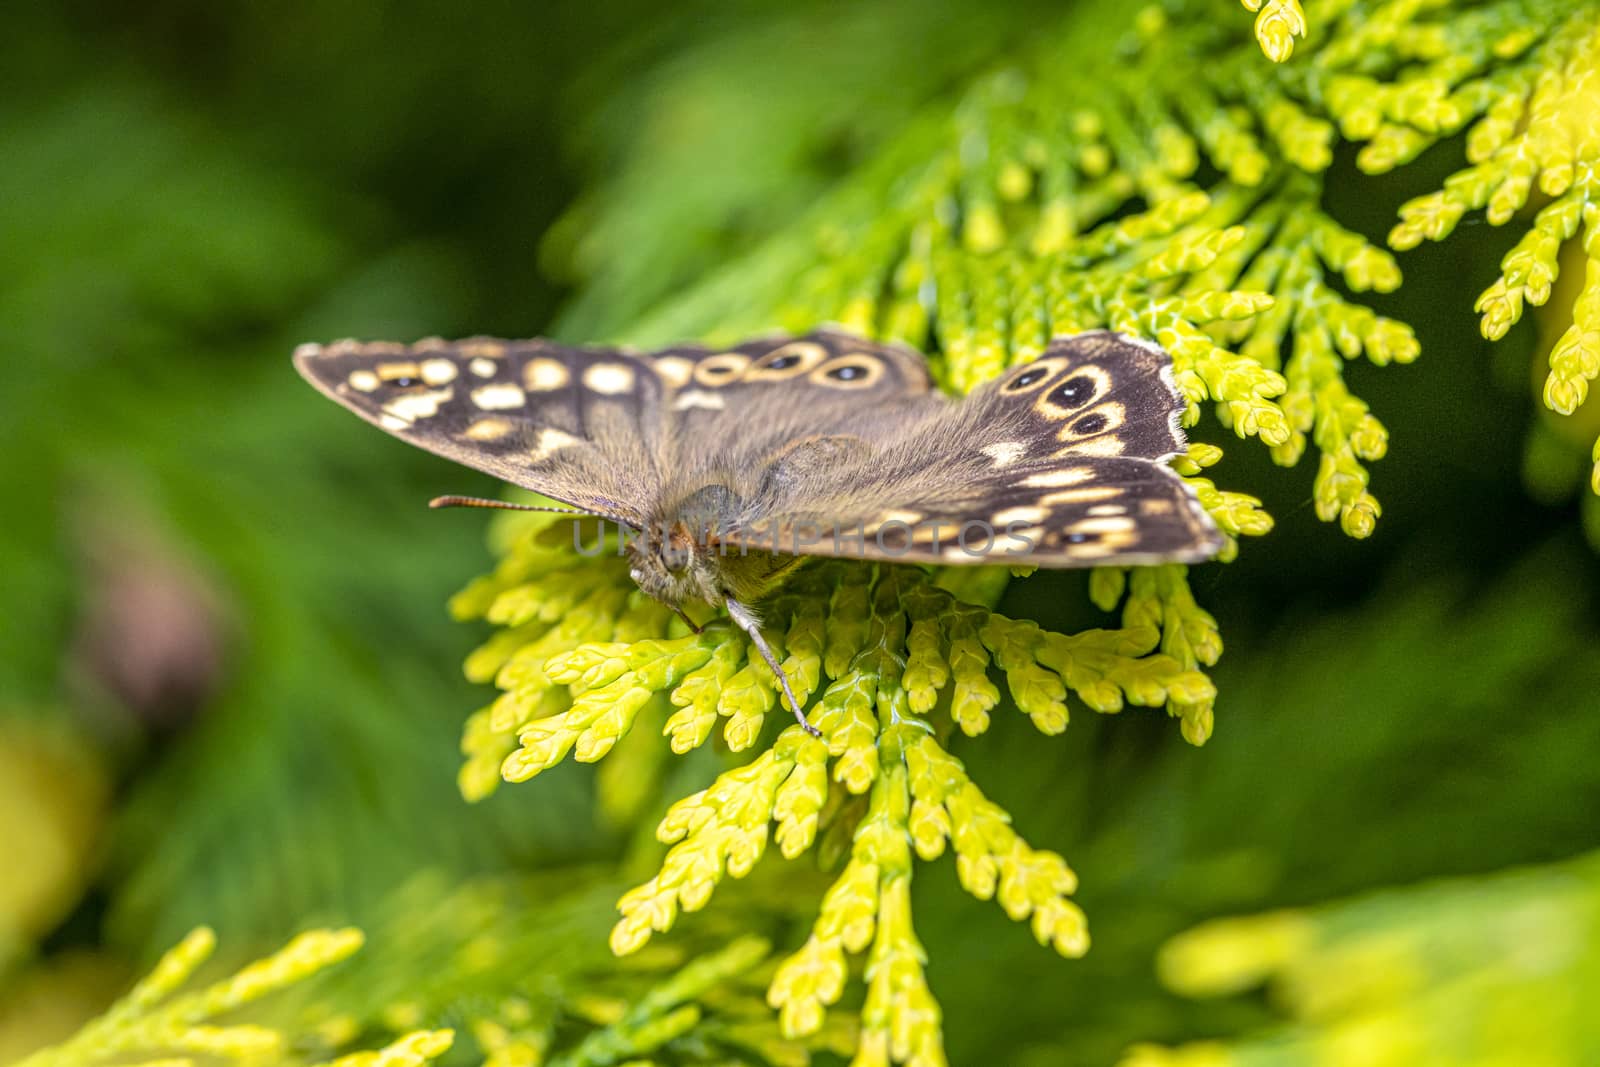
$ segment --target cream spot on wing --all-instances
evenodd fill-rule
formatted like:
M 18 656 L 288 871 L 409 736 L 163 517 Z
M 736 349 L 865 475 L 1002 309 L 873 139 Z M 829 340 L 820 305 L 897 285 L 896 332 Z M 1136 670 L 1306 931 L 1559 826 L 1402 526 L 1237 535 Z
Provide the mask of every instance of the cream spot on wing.
M 526 400 L 525 394 L 521 388 L 512 383 L 499 383 L 480 387 L 472 391 L 471 398 L 474 404 L 482 410 L 503 410 L 516 408 L 522 406 Z
M 397 362 L 381 363 L 377 365 L 376 372 L 379 378 L 384 381 L 390 381 L 407 378 L 415 379 L 420 377 L 420 370 L 416 362 Z
M 1048 513 L 1046 508 L 1038 506 L 1014 506 L 995 513 L 993 520 L 994 524 L 1001 527 L 1016 523 L 1036 524 L 1042 521 Z
M 409 420 L 390 414 L 385 413 L 380 416 L 379 423 L 382 428 L 391 432 L 395 432 L 409 428 L 411 424 Z
M 1058 488 L 1078 484 L 1093 477 L 1093 470 L 1087 467 L 1068 467 L 1031 476 L 1023 480 L 1022 486 L 1041 488 Z
M 1127 515 L 1087 518 L 1076 523 L 1068 528 L 1071 533 L 1106 534 L 1130 531 L 1136 527 L 1135 520 Z
M 555 428 L 545 428 L 540 430 L 535 438 L 527 458 L 529 462 L 541 462 L 561 450 L 581 442 L 580 438 Z
M 489 339 L 470 339 L 460 344 L 459 349 L 464 355 L 495 359 L 503 357 L 506 350 L 504 343 Z
M 499 365 L 492 359 L 480 356 L 472 359 L 469 364 L 469 368 L 474 375 L 481 378 L 491 378 L 495 376 Z
M 356 370 L 349 375 L 347 381 L 352 388 L 362 392 L 371 392 L 377 389 L 381 383 L 377 374 L 369 370 Z
M 693 373 L 694 365 L 690 360 L 680 356 L 669 356 L 656 359 L 652 365 L 659 376 L 673 387 L 681 387 L 689 381 Z
M 1106 435 L 1075 443 L 1057 453 L 1058 456 L 1119 456 L 1124 450 L 1124 443 L 1119 437 Z
M 633 389 L 635 378 L 633 369 L 623 364 L 613 363 L 597 363 L 585 369 L 582 378 L 583 384 L 592 391 L 605 395 L 616 395 L 628 393 Z
M 1137 526 L 1132 518 L 1125 516 L 1115 517 L 1100 517 L 1085 519 L 1074 524 L 1067 529 L 1068 540 L 1063 548 L 1068 558 L 1097 558 L 1113 554 L 1135 543 Z M 1070 539 L 1075 536 L 1090 538 L 1085 541 L 1075 543 Z
M 454 390 L 448 388 L 420 393 L 414 393 L 401 396 L 384 405 L 383 410 L 386 414 L 402 420 L 407 424 L 436 415 L 441 405 L 452 397 Z
M 1065 490 L 1047 494 L 1039 499 L 1041 503 L 1048 506 L 1082 503 L 1111 499 L 1120 495 L 1123 491 L 1115 487 L 1102 486 Z
M 1088 514 L 1092 516 L 1113 516 L 1124 515 L 1128 509 L 1123 505 L 1117 504 L 1102 504 L 1093 506 L 1088 509 Z
M 918 511 L 901 509 L 891 509 L 881 513 L 864 528 L 864 533 L 870 535 L 874 534 L 890 524 L 900 524 L 913 527 L 923 519 L 923 513 Z
M 1151 499 L 1143 502 L 1141 510 L 1145 513 L 1151 515 L 1161 515 L 1170 514 L 1173 510 L 1173 505 L 1171 501 L 1160 499 Z
M 983 447 L 981 451 L 992 458 L 995 467 L 1002 468 L 1010 465 L 1026 454 L 1027 448 L 1023 443 L 1012 441 L 992 444 Z
M 724 399 L 718 395 L 700 390 L 689 390 L 678 395 L 672 405 L 672 410 L 679 411 L 697 407 L 715 410 L 722 410 L 725 406 Z
M 420 364 L 421 379 L 427 384 L 433 386 L 446 384 L 452 381 L 457 377 L 458 371 L 454 363 L 446 359 L 429 359 Z
M 511 420 L 496 416 L 477 418 L 470 426 L 459 434 L 460 437 L 470 440 L 485 442 L 500 440 L 513 432 L 517 426 Z
M 912 524 L 911 537 L 912 543 L 943 544 L 954 540 L 959 534 L 961 527 L 959 523 L 934 520 Z
M 548 357 L 538 357 L 528 361 L 523 370 L 523 380 L 528 390 L 536 392 L 552 391 L 566 386 L 570 378 L 569 372 L 565 365 L 559 361 Z
M 1019 529 L 1002 531 L 999 543 L 1003 554 L 1017 555 L 1029 552 L 1043 542 L 1047 536 L 1047 532 L 1043 527 L 1032 526 Z

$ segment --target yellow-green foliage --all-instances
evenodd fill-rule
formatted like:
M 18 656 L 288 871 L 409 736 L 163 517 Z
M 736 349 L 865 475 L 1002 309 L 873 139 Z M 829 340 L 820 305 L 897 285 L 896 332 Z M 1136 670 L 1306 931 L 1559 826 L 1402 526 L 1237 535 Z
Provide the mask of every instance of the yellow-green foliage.
M 912 930 L 909 899 L 913 852 L 926 861 L 952 848 L 963 887 L 1030 925 L 1039 941 L 1070 957 L 1089 947 L 1083 915 L 1069 899 L 1077 879 L 1059 856 L 1031 848 L 946 749 L 952 730 L 981 734 L 1002 697 L 990 669 L 1004 680 L 1011 703 L 1047 735 L 1066 728 L 1069 696 L 1104 714 L 1132 705 L 1166 707 L 1196 744 L 1209 735 L 1214 687 L 1198 667 L 1221 653 L 1213 622 L 1189 597 L 1181 566 L 1103 575 L 1096 591 L 1108 604 L 1124 601 L 1122 627 L 1067 636 L 964 602 L 918 569 L 828 563 L 803 571 L 766 608 L 768 635 L 802 702 L 821 692 L 809 715 L 827 740 L 816 740 L 789 723 L 762 754 L 669 809 L 657 832 L 669 849 L 657 875 L 623 896 L 610 945 L 620 954 L 632 953 L 686 912 L 704 907 L 723 878 L 748 875 L 775 835 L 781 854 L 795 859 L 831 832 L 853 837 L 847 862 L 823 901 L 809 942 L 777 971 L 768 994 L 791 1037 L 815 1032 L 845 988 L 848 954 L 866 954 L 868 998 L 862 1017 L 863 1041 L 920 1063 L 939 1049 L 938 1010 L 922 977 L 922 953 Z M 769 712 L 785 723 L 775 678 L 738 630 L 719 622 L 694 636 L 664 607 L 631 588 L 620 558 L 586 559 L 573 552 L 571 523 L 531 514 L 511 520 L 519 530 L 498 572 L 460 594 L 453 606 L 462 617 L 483 616 L 508 628 L 473 655 L 468 672 L 506 690 L 468 724 L 461 784 L 468 797 L 484 796 L 500 779 L 526 780 L 566 758 L 598 761 L 647 713 L 679 754 L 704 744 L 718 728 L 731 752 L 756 746 Z
M 1241 1032 L 1264 1005 L 1191 1005 L 1151 989 L 1150 946 L 1185 916 L 1254 910 L 1406 878 L 1588 848 L 1594 643 L 1573 590 L 1577 546 L 1534 555 L 1496 584 L 1480 571 L 1546 533 L 1547 514 L 1480 536 L 1494 455 L 1447 432 L 1500 424 L 1497 396 L 1459 373 L 1472 345 L 1393 374 L 1421 353 L 1406 318 L 1429 305 L 1466 323 L 1475 294 L 1424 282 L 1423 240 L 1510 252 L 1478 307 L 1486 337 L 1542 331 L 1545 489 L 1574 489 L 1600 461 L 1590 384 L 1600 367 L 1595 6 L 1591 0 L 1241 0 L 1197 0 L 988 3 L 952 0 L 730 6 L 714 20 L 653 19 L 634 1 L 567 20 L 462 15 L 445 35 L 402 4 L 377 24 L 336 4 L 179 19 L 182 38 L 226 47 L 170 48 L 169 20 L 105 20 L 25 4 L 10 19 L 31 44 L 8 112 L 6 329 L 13 347 L 0 426 L 12 511 L 0 528 L 7 622 L 0 688 L 93 728 L 47 760 L 29 732 L 0 735 L 0 822 L 18 878 L 0 878 L 0 976 L 71 1015 L 100 989 L 74 973 L 80 951 L 101 976 L 206 917 L 241 951 L 321 913 L 361 921 L 368 946 L 352 931 L 321 931 L 199 993 L 179 990 L 211 943 L 198 932 L 109 1013 L 29 1066 L 177 1061 L 419 1063 L 449 1045 L 452 1064 L 802 1064 L 819 1053 L 864 1063 L 1016 1062 L 1107 1061 L 1130 1040 Z M 1151 707 L 1195 745 L 1212 735 L 1222 641 L 1206 590 L 1260 608 L 1282 576 L 1165 566 L 1032 579 L 999 611 L 1011 571 L 813 563 L 763 609 L 773 642 L 825 739 L 800 734 L 742 634 L 716 619 L 699 635 L 635 591 L 617 557 L 579 558 L 565 524 L 521 516 L 502 525 L 498 567 L 454 602 L 492 631 L 467 673 L 500 693 L 467 724 L 459 786 L 473 800 L 567 760 L 600 762 L 593 777 L 565 768 L 468 812 L 441 801 L 435 712 L 450 716 L 445 638 L 422 621 L 474 527 L 424 522 L 414 504 L 429 461 L 319 406 L 283 365 L 289 343 L 321 334 L 527 328 L 545 315 L 530 245 L 566 183 L 530 180 L 552 162 L 543 120 L 592 171 L 540 257 L 576 289 L 556 334 L 575 342 L 718 340 L 831 321 L 926 350 L 944 387 L 960 392 L 1037 353 L 1052 335 L 1108 324 L 1171 350 L 1192 443 L 1175 465 L 1228 535 L 1227 561 L 1298 508 L 1361 538 L 1379 521 L 1390 428 L 1471 502 L 1410 511 L 1407 533 L 1458 525 L 1472 551 L 1443 566 L 1484 599 L 1425 589 L 1305 626 L 1304 606 L 1238 660 L 1221 752 L 1134 743 L 1138 725 L 1083 715 Z M 1594 989 L 1592 865 L 1207 927 L 1173 944 L 1164 974 L 1181 992 L 1221 992 L 1266 980 L 1285 996 L 1292 1026 L 1269 1041 L 1139 1051 L 1156 1062 L 1421 1062 L 1456 1033 L 1445 1017 L 1485 1019 L 1480 1045 L 1519 1065 L 1571 1032 L 1574 993 Z M 104 595 L 147 569 L 117 548 L 131 512 L 82 480 L 127 486 L 238 608 L 239 645 L 170 723 L 108 691 L 94 639 Z M 1339 205 L 1437 187 L 1377 227 Z M 1081 632 L 1028 620 L 1037 593 L 1082 587 L 1090 604 L 1050 605 Z M 21 998 L 0 1007 L 0 1039 L 31 1050 L 39 1028 Z M 1321 559 L 1284 586 L 1326 593 L 1342 561 Z M 440 881 L 379 908 L 375 900 L 425 864 Z M 1054 954 L 989 939 L 1011 918 Z M 1287 467 L 1269 507 L 1254 496 L 1265 460 Z M 1362 546 L 1358 593 L 1394 544 Z M 105 778 L 116 780 L 113 833 L 99 835 Z M 133 610 L 109 633 L 142 632 L 149 616 Z M 537 884 L 483 872 L 545 870 Z M 317 463 L 284 462 L 286 439 Z
M 552 1064 L 556 1067 L 595 1067 L 617 1063 L 725 1064 L 731 1062 L 802 1064 L 811 1051 L 849 1051 L 856 1032 L 844 1019 L 797 1042 L 785 1037 L 763 1001 L 763 984 L 776 965 L 771 938 L 794 918 L 776 885 L 758 887 L 731 918 L 694 924 L 677 938 L 618 964 L 604 944 L 617 886 L 591 872 L 569 870 L 548 878 L 479 878 L 455 887 L 438 878 L 419 878 L 389 899 L 371 931 L 371 948 L 349 968 L 303 988 L 286 1019 L 320 1047 L 342 1047 L 358 1034 L 402 1035 L 414 1030 L 451 1026 L 460 1031 L 457 1048 L 494 1067 Z
M 423 876 L 389 898 L 368 939 L 354 929 L 307 931 L 279 952 L 195 993 L 178 992 L 216 946 L 210 929 L 197 929 L 161 959 L 149 976 L 67 1042 L 32 1054 L 17 1067 L 92 1067 L 99 1064 L 183 1067 L 202 1060 L 254 1065 L 293 1064 L 327 1067 L 421 1067 L 452 1048 L 492 1067 L 597 1067 L 619 1063 L 804 1063 L 811 1051 L 849 1052 L 858 1034 L 847 1022 L 815 1029 L 802 1044 L 786 1038 L 763 1002 L 761 982 L 775 967 L 770 939 L 752 931 L 788 921 L 787 915 L 758 903 L 741 910 L 738 924 L 711 924 L 618 967 L 604 947 L 603 930 L 616 890 L 581 873 L 568 871 L 561 884 L 483 877 L 453 888 Z
M 1322 180 L 1339 140 L 1365 141 L 1358 163 L 1372 173 L 1394 168 L 1481 115 L 1469 138 L 1475 166 L 1406 211 L 1392 246 L 1443 236 L 1464 212 L 1488 205 L 1491 222 L 1506 222 L 1539 177 L 1554 200 L 1507 263 L 1496 308 L 1547 297 L 1557 247 L 1594 213 L 1593 58 L 1596 15 L 1579 2 L 1434 5 L 1394 2 L 1324 4 L 1322 37 L 1279 68 L 1263 64 L 1253 41 L 1217 31 L 1209 3 L 1145 8 L 1108 47 L 1109 3 L 1042 30 L 1028 55 L 925 114 L 795 227 L 625 332 L 645 344 L 699 334 L 717 339 L 828 321 L 931 351 L 937 376 L 963 391 L 1040 352 L 1051 336 L 1105 326 L 1154 339 L 1171 352 L 1193 432 L 1259 440 L 1275 463 L 1290 467 L 1315 450 L 1314 511 L 1353 537 L 1368 537 L 1381 513 L 1369 467 L 1387 451 L 1388 430 L 1344 381 L 1348 361 L 1409 362 L 1420 353 L 1411 329 L 1344 295 L 1395 290 L 1403 281 L 1395 257 L 1337 223 L 1321 209 Z M 767 996 L 790 1037 L 816 1032 L 863 959 L 860 1064 L 943 1062 L 940 1010 L 925 977 L 908 895 L 916 863 L 953 849 L 963 888 L 1031 925 L 1037 940 L 1070 957 L 1088 949 L 1086 920 L 1071 899 L 1077 879 L 1060 856 L 1031 847 L 951 753 L 951 737 L 981 735 L 993 715 L 1021 711 L 1045 735 L 1063 731 L 1073 702 L 1106 714 L 1131 705 L 1165 708 L 1195 745 L 1212 733 L 1215 690 L 1206 673 L 1223 649 L 1214 621 L 1195 601 L 1182 566 L 1096 572 L 1089 593 L 1120 626 L 1056 634 L 950 592 L 967 578 L 855 563 L 814 563 L 764 607 L 768 636 L 823 740 L 784 723 L 773 676 L 737 630 L 716 622 L 697 636 L 632 587 L 618 558 L 580 559 L 568 523 L 527 516 L 508 524 L 500 567 L 456 598 L 454 611 L 501 628 L 468 662 L 468 675 L 504 691 L 466 726 L 461 787 L 473 799 L 565 760 L 596 761 L 622 745 L 630 772 L 601 779 L 608 794 L 644 778 L 667 748 L 682 755 L 720 731 L 728 750 L 754 756 L 669 809 L 656 834 L 668 848 L 655 875 L 624 895 L 610 945 L 627 955 L 755 867 L 773 838 L 789 860 L 829 840 L 849 841 L 806 942 L 774 973 Z M 1219 487 L 1223 448 L 1198 441 L 1177 465 L 1230 536 L 1267 534 L 1273 522 L 1255 498 Z M 1597 291 L 1591 285 L 1554 360 L 1553 406 L 1574 406 L 1594 371 Z M 1264 51 L 1285 61 L 1306 24 L 1298 2 L 1247 3 Z M 668 739 L 651 749 L 624 739 L 642 722 Z M 1498 337 L 1516 313 L 1489 309 L 1484 331 Z
M 1190 996 L 1225 996 L 1268 984 L 1289 1023 L 1277 1032 L 1233 1043 L 1196 1043 L 1172 1049 L 1144 1045 L 1131 1051 L 1120 1067 L 1289 1067 L 1309 1063 L 1358 1063 L 1372 1067 L 1425 1063 L 1588 1064 L 1600 1057 L 1600 1029 L 1589 1001 L 1600 977 L 1600 858 L 1592 855 L 1556 865 L 1398 890 L 1316 908 L 1209 922 L 1168 942 L 1159 961 L 1163 979 L 1174 991 Z
M 1254 28 L 1256 38 L 1264 54 L 1276 63 L 1284 62 L 1292 56 L 1296 38 L 1304 37 L 1307 32 L 1306 17 L 1299 0 L 1240 0 L 1246 9 L 1257 13 Z
M 226 1019 L 276 991 L 303 981 L 360 949 L 363 940 L 359 930 L 316 930 L 300 935 L 282 950 L 198 991 L 180 994 L 179 989 L 210 956 L 217 942 L 210 929 L 198 928 L 166 954 L 140 983 L 65 1043 L 30 1054 L 18 1067 L 76 1067 L 100 1064 L 142 1064 L 146 1067 L 184 1067 L 201 1058 L 246 1064 L 281 1062 L 291 1057 L 291 1043 L 283 1030 L 254 1023 Z M 447 1030 L 410 1032 L 382 1049 L 349 1054 L 331 1062 L 338 1067 L 420 1067 L 449 1049 L 453 1035 Z
M 1463 218 L 1479 211 L 1492 226 L 1522 220 L 1527 232 L 1502 260 L 1500 277 L 1477 299 L 1483 337 L 1499 341 L 1521 317 L 1525 307 L 1546 304 L 1561 268 L 1557 260 L 1563 245 L 1582 236 L 1585 277 L 1572 307 L 1572 323 L 1550 352 L 1543 402 L 1553 412 L 1569 417 L 1586 401 L 1590 382 L 1600 375 L 1600 19 L 1593 5 L 1577 0 L 1422 5 L 1408 0 L 1359 5 L 1340 0 L 1327 4 L 1327 43 L 1281 79 L 1286 98 L 1334 123 L 1343 139 L 1362 145 L 1356 164 L 1368 174 L 1381 174 L 1408 163 L 1439 141 L 1465 131 L 1468 166 L 1448 178 L 1442 189 L 1406 203 L 1387 243 L 1399 252 L 1449 235 Z M 1285 28 L 1299 16 L 1297 2 L 1263 6 L 1257 25 L 1263 49 L 1278 60 L 1292 44 Z M 1592 487 L 1600 494 L 1600 444 L 1596 440 Z M 1293 11 L 1263 32 L 1271 7 Z

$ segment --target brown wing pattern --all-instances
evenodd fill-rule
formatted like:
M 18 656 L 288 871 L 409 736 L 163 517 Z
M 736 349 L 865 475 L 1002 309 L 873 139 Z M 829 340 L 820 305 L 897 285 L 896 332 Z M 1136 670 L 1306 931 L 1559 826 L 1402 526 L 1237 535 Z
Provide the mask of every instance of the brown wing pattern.
M 723 350 L 684 345 L 650 354 L 482 338 L 397 344 L 346 342 L 298 349 L 295 365 L 320 390 L 368 420 L 413 444 L 571 505 L 639 527 L 673 521 L 690 507 L 696 520 L 717 519 L 724 543 L 801 554 L 949 563 L 1016 561 L 1059 567 L 1197 560 L 1216 554 L 1224 541 L 1191 490 L 1165 462 L 1185 448 L 1169 358 L 1156 347 L 1104 331 L 1055 340 L 1042 356 L 955 402 L 933 390 L 924 359 L 904 348 L 874 344 L 834 329 L 799 337 L 761 339 Z
M 889 438 L 907 423 L 906 412 L 943 406 L 947 399 L 933 391 L 924 358 L 906 348 L 872 343 L 836 330 L 819 330 L 800 337 L 771 337 L 724 349 L 678 347 L 655 354 L 650 363 L 673 390 L 667 404 L 670 467 L 681 489 L 692 489 L 695 481 L 744 482 L 761 456 L 803 437 L 844 433 L 870 438 Z
M 425 340 L 410 345 L 352 342 L 301 346 L 295 353 L 296 368 L 319 390 L 373 424 L 424 449 L 582 509 L 638 526 L 647 519 L 646 506 L 657 497 L 661 479 L 658 458 L 662 401 L 667 389 L 647 360 L 615 349 L 576 349 L 538 340 L 513 342 L 478 337 L 462 341 Z
M 1157 348 L 1114 334 L 1100 332 L 1054 341 L 1040 359 L 1012 370 L 951 407 L 927 413 L 886 446 L 834 450 L 813 474 L 773 480 L 778 489 L 749 508 L 727 540 L 802 554 L 961 564 L 1023 560 L 1046 568 L 1203 560 L 1220 550 L 1224 539 L 1188 485 L 1165 462 L 1186 447 L 1177 419 L 1184 406 L 1171 382 L 1169 358 Z M 780 455 L 770 466 L 781 469 L 787 460 Z

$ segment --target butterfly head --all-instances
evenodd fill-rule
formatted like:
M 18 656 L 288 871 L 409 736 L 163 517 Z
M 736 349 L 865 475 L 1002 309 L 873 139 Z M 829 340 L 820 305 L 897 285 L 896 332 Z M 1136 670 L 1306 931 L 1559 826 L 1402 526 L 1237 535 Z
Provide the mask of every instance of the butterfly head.
M 689 600 L 720 602 L 723 593 L 716 553 L 708 548 L 708 538 L 697 535 L 689 522 L 679 519 L 641 532 L 637 538 L 627 543 L 631 578 L 646 594 L 666 604 L 677 606 Z

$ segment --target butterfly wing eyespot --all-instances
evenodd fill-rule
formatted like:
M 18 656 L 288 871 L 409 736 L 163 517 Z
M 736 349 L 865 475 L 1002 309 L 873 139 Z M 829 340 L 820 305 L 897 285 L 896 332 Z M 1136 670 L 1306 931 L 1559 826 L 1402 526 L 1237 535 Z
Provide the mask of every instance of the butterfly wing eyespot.
M 1094 398 L 1097 391 L 1097 384 L 1090 374 L 1079 373 L 1071 376 L 1053 389 L 1050 395 L 1050 402 L 1058 407 L 1070 410 L 1082 407 Z
M 749 382 L 779 382 L 799 377 L 807 373 L 828 357 L 828 349 L 821 344 L 811 341 L 793 341 L 782 345 L 755 359 L 744 373 L 743 380 Z
M 1038 390 L 1033 410 L 1053 422 L 1071 418 L 1110 394 L 1116 384 L 1113 376 L 1102 366 L 1092 364 L 1064 368 Z
M 723 352 L 704 358 L 693 368 L 692 377 L 695 383 L 711 387 L 723 386 L 738 379 L 750 362 L 750 356 L 737 352 Z
M 885 372 L 884 365 L 865 352 L 852 352 L 831 359 L 818 366 L 807 375 L 807 379 L 812 383 L 835 389 L 864 390 L 873 388 L 882 378 Z
M 1127 420 L 1127 413 L 1123 404 L 1115 401 L 1106 401 L 1087 413 L 1079 416 L 1060 430 L 1057 436 L 1062 442 L 1071 442 L 1118 431 L 1124 426 Z
M 1012 394 L 1037 391 L 1055 378 L 1065 367 L 1065 361 L 1057 358 L 1041 358 L 1013 370 L 1000 388 L 1004 393 Z

